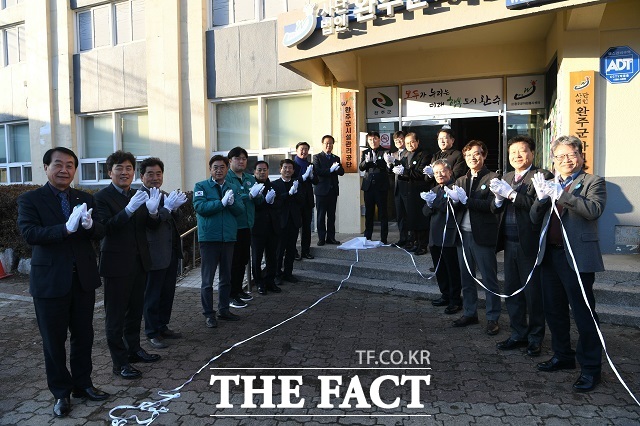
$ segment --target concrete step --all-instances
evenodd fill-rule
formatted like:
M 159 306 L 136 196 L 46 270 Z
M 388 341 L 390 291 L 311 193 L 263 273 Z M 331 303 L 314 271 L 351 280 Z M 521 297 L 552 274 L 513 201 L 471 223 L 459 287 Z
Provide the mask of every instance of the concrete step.
M 418 274 L 416 266 L 426 278 L 432 274 L 428 270 L 432 265 L 430 255 L 414 257 L 415 267 L 410 257 L 405 251 L 389 247 L 359 251 L 357 264 L 355 252 L 336 250 L 334 246 L 328 249 L 321 247 L 313 252 L 316 258 L 295 263 L 295 274 L 305 281 L 326 284 L 336 288 L 348 274 L 351 266 L 354 263 L 350 279 L 343 284 L 347 287 L 374 292 L 406 296 L 415 298 L 432 299 L 440 296 L 436 279 L 425 279 Z M 594 289 L 597 305 L 597 311 L 603 323 L 640 327 L 640 283 L 637 272 L 625 271 L 608 271 L 596 274 Z M 484 307 L 485 291 L 479 290 L 479 305 Z M 498 278 L 502 282 L 504 278 L 500 261 Z

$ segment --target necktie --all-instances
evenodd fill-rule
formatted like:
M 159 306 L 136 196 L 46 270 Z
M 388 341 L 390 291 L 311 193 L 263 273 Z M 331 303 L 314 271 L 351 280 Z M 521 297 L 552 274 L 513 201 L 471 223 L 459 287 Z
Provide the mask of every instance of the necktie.
M 523 176 L 524 175 L 520 175 L 516 174 L 514 178 L 514 183 L 517 184 L 520 182 Z
M 65 217 L 65 218 L 69 219 L 71 209 L 70 208 L 70 204 L 66 193 L 64 192 L 60 192 L 59 191 L 58 196 L 60 199 L 61 203 L 62 211 Z

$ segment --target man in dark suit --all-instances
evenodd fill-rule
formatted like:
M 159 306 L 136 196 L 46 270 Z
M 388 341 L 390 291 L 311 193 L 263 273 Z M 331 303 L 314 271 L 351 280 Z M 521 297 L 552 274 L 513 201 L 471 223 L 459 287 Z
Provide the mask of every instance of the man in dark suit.
M 188 200 L 181 191 L 173 191 L 169 194 L 162 192 L 162 197 L 158 211 L 160 222 L 156 229 L 147 229 L 147 238 L 151 252 L 151 267 L 147 277 L 144 305 L 145 333 L 149 344 L 155 348 L 166 348 L 168 345 L 165 339 L 176 339 L 181 337 L 181 333 L 171 330 L 168 326 L 170 321 L 175 292 L 179 259 L 182 259 L 182 247 L 180 237 L 175 221 L 178 217 L 178 208 Z M 143 185 L 141 189 L 150 194 L 153 188 L 160 190 L 163 183 L 164 164 L 159 158 L 151 157 L 140 162 L 140 174 Z
M 258 161 L 255 166 L 254 174 L 256 182 L 264 184 L 264 191 L 265 202 L 255 206 L 255 219 L 251 237 L 252 259 L 252 272 L 259 294 L 267 294 L 267 292 L 280 293 L 281 289 L 275 284 L 275 278 L 277 267 L 277 253 L 280 236 L 280 212 L 274 205 L 276 194 L 269 179 L 269 170 L 267 161 Z M 262 260 L 264 254 L 265 260 L 265 271 L 262 270 Z
M 430 156 L 426 151 L 420 149 L 420 143 L 415 133 L 411 132 L 405 136 L 405 143 L 408 153 L 398 164 L 392 168 L 392 172 L 397 176 L 397 186 L 406 215 L 404 224 L 410 236 L 411 240 L 407 242 L 406 249 L 414 251 L 417 256 L 427 254 L 429 222 L 425 220 L 422 211 L 424 200 L 420 198 L 420 193 L 430 189 L 430 185 L 425 181 L 423 171 L 425 167 L 429 164 Z
M 283 159 L 280 163 L 280 168 L 281 178 L 272 182 L 272 187 L 275 191 L 276 195 L 274 205 L 280 212 L 280 239 L 278 251 L 277 269 L 277 273 L 281 280 L 293 283 L 297 283 L 298 279 L 292 275 L 298 231 L 302 223 L 301 214 L 301 207 L 305 199 L 304 188 L 302 188 L 297 180 L 293 179 L 294 163 L 291 159 Z
M 433 306 L 446 306 L 444 313 L 450 315 L 459 312 L 462 308 L 460 271 L 456 246 L 457 234 L 456 223 L 449 211 L 449 199 L 446 195 L 445 187 L 451 189 L 454 182 L 451 168 L 445 160 L 437 160 L 432 164 L 433 172 L 437 185 L 429 191 L 420 194 L 426 203 L 423 208 L 423 213 L 428 219 L 430 223 L 429 242 L 432 259 L 437 268 L 434 268 L 441 296 L 431 302 Z M 460 211 L 460 203 L 457 204 L 456 211 Z
M 380 146 L 380 134 L 376 131 L 370 131 L 367 135 L 367 141 L 370 148 L 366 149 L 362 152 L 359 170 L 365 172 L 361 188 L 364 192 L 365 210 L 365 229 L 364 236 L 371 241 L 373 230 L 374 216 L 376 205 L 378 210 L 378 218 L 381 224 L 381 242 L 387 245 L 388 227 L 387 197 L 389 188 L 389 181 L 387 165 L 383 155 L 388 151 Z
M 534 184 L 538 199 L 533 204 L 530 214 L 533 223 L 549 224 L 544 236 L 537 261 L 540 266 L 545 317 L 551 334 L 552 347 L 554 354 L 550 360 L 538 364 L 538 370 L 547 372 L 575 368 L 575 358 L 580 363 L 581 373 L 572 388 L 579 393 L 593 390 L 601 380 L 602 346 L 596 329 L 597 317 L 593 287 L 596 273 L 604 270 L 598 235 L 598 220 L 606 206 L 606 184 L 603 178 L 584 172 L 584 158 L 582 142 L 576 136 L 561 136 L 550 145 L 556 176 L 553 181 L 545 181 L 541 174 L 535 174 Z M 576 351 L 572 351 L 570 339 L 570 306 L 579 334 Z M 561 219 L 551 210 L 551 200 L 555 201 Z M 578 271 L 574 266 L 567 244 L 570 244 Z M 579 274 L 588 304 L 584 300 L 578 276 Z M 564 239 L 561 226 L 567 231 Z
M 311 259 L 315 258 L 310 254 L 311 232 L 311 224 L 314 205 L 313 186 L 318 183 L 318 174 L 314 171 L 314 167 L 307 159 L 310 147 L 307 142 L 299 142 L 296 146 L 296 155 L 294 159 L 294 173 L 293 178 L 300 181 L 300 185 L 304 187 L 305 199 L 301 209 L 302 221 L 301 232 L 301 249 L 300 253 L 295 260 L 301 260 L 304 258 Z
M 317 217 L 318 246 L 322 246 L 326 243 L 339 245 L 341 241 L 337 241 L 335 237 L 335 226 L 337 199 L 339 195 L 339 176 L 343 176 L 345 172 L 341 164 L 340 158 L 332 153 L 332 151 L 335 141 L 331 135 L 325 135 L 322 139 L 322 152 L 314 156 L 314 172 L 318 177 L 318 181 L 314 189 L 315 197 L 316 195 Z
M 395 175 L 394 182 L 394 200 L 396 215 L 396 221 L 400 236 L 399 241 L 395 243 L 396 246 L 403 247 L 409 242 L 408 232 L 405 223 L 406 212 L 398 186 L 398 175 Z M 390 171 L 392 171 L 393 167 L 402 163 L 402 159 L 409 155 L 405 145 L 405 132 L 401 131 L 396 131 L 393 136 L 394 141 L 397 151 L 385 154 L 384 158 Z
M 453 148 L 455 141 L 454 134 L 450 128 L 443 128 L 439 131 L 437 140 L 440 151 L 434 154 L 432 158 L 432 162 L 439 160 L 445 160 L 451 167 L 453 178 L 455 180 L 466 174 L 468 169 L 461 151 Z M 433 173 L 428 169 L 425 170 L 425 175 L 427 175 L 427 180 L 431 182 L 433 187 L 436 185 Z
M 478 323 L 477 308 L 477 286 L 475 279 L 476 266 L 481 271 L 483 285 L 491 291 L 485 290 L 486 300 L 486 333 L 493 336 L 499 332 L 498 322 L 501 310 L 501 298 L 490 292 L 499 293 L 499 287 L 497 279 L 497 260 L 495 255 L 498 233 L 498 217 L 490 210 L 495 198 L 489 187 L 491 179 L 496 178 L 498 174 L 491 172 L 484 164 L 489 151 L 483 141 L 472 140 L 461 151 L 470 170 L 466 175 L 458 178 L 454 189 L 444 188 L 447 194 L 453 202 L 462 204 L 462 211 L 456 216 L 462 231 L 462 241 L 458 242 L 458 257 L 460 269 L 463 298 L 463 315 L 453 323 L 453 327 L 462 327 Z M 463 254 L 463 249 L 469 264 L 468 271 Z
M 500 213 L 498 246 L 497 251 L 504 249 L 505 294 L 511 294 L 524 286 L 530 273 L 531 277 L 524 291 L 507 298 L 505 302 L 510 319 L 511 335 L 506 340 L 496 343 L 499 350 L 509 350 L 526 346 L 528 356 L 540 356 L 542 342 L 545 332 L 545 325 L 539 269 L 534 267 L 539 244 L 540 224 L 532 224 L 529 213 L 536 197 L 532 181 L 534 174 L 539 171 L 544 173 L 546 179 L 554 177 L 550 172 L 537 168 L 533 163 L 535 144 L 531 137 L 519 134 L 507 142 L 510 165 L 516 170 L 507 173 L 502 180 L 496 179 L 490 183 L 490 188 L 495 196 L 495 202 L 492 206 L 492 211 Z
M 30 278 L 30 292 L 33 298 L 37 321 L 42 338 L 48 386 L 55 399 L 53 412 L 56 417 L 66 417 L 71 409 L 70 395 L 98 401 L 108 398 L 108 394 L 94 387 L 91 380 L 92 366 L 91 354 L 94 336 L 93 325 L 93 316 L 95 300 L 95 289 L 101 285 L 91 240 L 99 240 L 105 231 L 101 223 L 93 220 L 94 199 L 90 194 L 70 188 L 78 166 L 78 159 L 74 152 L 64 147 L 48 149 L 43 158 L 44 169 L 49 182 L 38 189 L 24 193 L 18 199 L 18 225 L 23 237 L 32 247 L 32 256 Z M 67 339 L 67 330 L 71 332 L 70 347 L 70 373 L 67 367 L 65 343 Z
M 106 162 L 108 173 L 112 181 L 110 185 L 95 194 L 96 206 L 99 221 L 105 226 L 105 236 L 102 240 L 99 271 L 104 280 L 105 325 L 107 341 L 113 364 L 113 373 L 125 379 L 134 379 L 141 376 L 141 372 L 130 364 L 142 361 L 146 363 L 158 361 L 161 357 L 156 354 L 150 354 L 140 347 L 140 332 L 147 272 L 151 269 L 151 257 L 147 240 L 146 229 L 157 229 L 160 222 L 158 211 L 160 200 L 160 192 L 155 187 L 150 191 L 151 195 L 143 190 L 137 191 L 130 189 L 135 175 L 135 158 L 130 152 L 116 151 L 108 157 Z

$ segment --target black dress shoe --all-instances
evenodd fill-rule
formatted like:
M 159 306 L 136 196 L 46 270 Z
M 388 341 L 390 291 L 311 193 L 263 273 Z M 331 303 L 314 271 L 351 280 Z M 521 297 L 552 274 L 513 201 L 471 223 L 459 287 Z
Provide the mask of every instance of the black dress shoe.
M 318 246 L 324 246 L 325 244 L 325 240 L 319 240 L 317 243 Z
M 575 360 L 568 360 L 564 361 L 554 356 L 547 361 L 543 362 L 537 364 L 537 370 L 547 372 L 552 372 L 565 369 L 575 369 L 576 367 Z
M 303 258 L 310 259 L 314 259 L 314 256 L 309 253 L 306 253 L 302 255 Z
M 462 306 L 458 305 L 449 305 L 446 309 L 445 307 L 444 313 L 448 315 L 454 314 L 462 310 Z
M 145 350 L 141 348 L 135 353 L 129 355 L 128 359 L 130 363 L 136 363 L 140 362 L 147 363 L 151 363 L 160 360 L 161 356 L 157 354 L 148 354 Z
M 498 322 L 493 320 L 488 320 L 490 321 L 487 321 L 486 329 L 486 333 L 489 335 L 494 335 L 498 334 L 499 330 L 499 326 Z
M 430 267 L 429 270 L 431 272 L 436 272 L 436 268 L 434 267 Z
M 445 299 L 441 297 L 439 298 L 431 301 L 431 303 L 432 305 L 438 307 L 444 306 L 448 306 L 449 304 L 449 300 L 445 300 Z
M 454 326 L 452 327 L 464 327 L 470 325 L 478 324 L 479 323 L 478 316 L 470 317 L 462 315 L 458 320 L 453 321 L 452 325 Z
M 509 338 L 496 344 L 497 349 L 502 350 L 512 350 L 521 347 L 527 346 L 527 342 L 522 340 L 516 340 L 509 337 Z
M 403 248 L 407 251 L 411 252 L 415 251 L 416 247 L 413 243 L 409 242 Z
M 414 254 L 417 256 L 419 256 L 424 255 L 428 253 L 428 250 L 425 248 L 418 248 L 415 252 Z
M 151 338 L 147 338 L 148 343 L 154 348 L 159 349 L 163 349 L 169 347 L 169 345 L 163 341 L 165 340 L 160 336 L 156 336 L 158 337 Z
M 595 387 L 599 384 L 601 380 L 601 376 L 599 373 L 595 375 L 590 375 L 583 373 L 581 373 L 578 379 L 573 385 L 573 389 L 577 392 L 589 392 L 595 389 Z
M 284 275 L 280 278 L 282 278 L 282 281 L 286 281 L 292 283 L 298 283 L 299 281 L 295 276 L 288 274 L 290 275 Z
M 266 295 L 267 293 L 267 291 L 264 285 L 258 285 L 258 293 L 262 295 Z
M 399 240 L 398 242 L 394 244 L 396 246 L 400 248 L 404 246 L 407 242 L 406 240 Z
M 381 243 L 384 245 L 388 245 L 388 241 L 385 239 L 381 239 Z
M 74 389 L 71 395 L 75 398 L 86 398 L 93 401 L 101 401 L 106 400 L 111 395 L 93 386 L 87 388 L 83 389 Z
M 340 241 L 338 241 L 334 239 L 326 239 L 326 243 L 328 244 L 339 245 L 341 244 Z
M 541 353 L 541 343 L 534 342 L 530 342 L 527 347 L 527 355 L 532 357 L 536 357 L 540 355 Z
M 303 257 L 301 254 L 297 253 L 296 254 L 294 258 L 295 261 L 302 261 Z
M 232 313 L 227 309 L 228 310 L 223 310 L 218 313 L 218 318 L 222 320 L 229 321 L 236 321 L 241 320 L 239 316 Z
M 141 377 L 142 373 L 133 366 L 127 364 L 120 367 L 113 367 L 113 373 L 120 376 L 125 379 L 129 380 L 134 379 Z
M 64 398 L 56 399 L 54 404 L 53 411 L 54 416 L 60 418 L 66 417 L 69 413 L 71 409 L 70 399 L 68 397 Z
M 282 291 L 276 284 L 272 284 L 272 285 L 267 286 L 267 290 L 274 293 L 281 293 Z

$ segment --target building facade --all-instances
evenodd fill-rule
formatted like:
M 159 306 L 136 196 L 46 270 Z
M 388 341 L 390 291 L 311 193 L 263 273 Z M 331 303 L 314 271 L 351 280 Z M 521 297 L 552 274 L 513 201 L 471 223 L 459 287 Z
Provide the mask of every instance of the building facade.
M 400 0 L 356 1 L 329 0 L 316 6 L 304 0 L 0 0 L 0 183 L 44 183 L 46 179 L 39 159 L 52 146 L 67 146 L 78 153 L 81 161 L 76 186 L 99 187 L 109 183 L 104 160 L 116 148 L 133 152 L 139 159 L 155 155 L 166 161 L 165 186 L 187 190 L 208 174 L 207 162 L 211 155 L 243 145 L 252 159 L 265 159 L 275 175 L 280 159 L 290 156 L 297 141 L 309 141 L 313 152 L 319 152 L 321 136 L 331 132 L 336 138 L 336 154 L 358 160 L 363 131 L 378 130 L 385 140 L 396 129 L 415 131 L 429 150 L 435 149 L 435 132 L 445 124 L 455 129 L 458 147 L 472 139 L 482 139 L 490 147 L 489 168 L 507 171 L 506 142 L 513 134 L 528 133 L 537 138 L 537 163 L 548 166 L 548 145 L 555 135 L 577 133 L 587 142 L 589 171 L 607 178 L 609 201 L 600 226 L 604 252 L 638 252 L 640 213 L 632 207 L 640 204 L 639 175 L 633 159 L 633 137 L 640 132 L 637 101 L 640 95 L 640 79 L 624 66 L 638 66 L 633 54 L 640 51 L 640 2 L 629 0 L 519 0 L 435 1 Z M 360 177 L 356 171 L 342 177 L 337 224 L 339 232 L 362 232 Z M 345 127 L 345 99 L 353 104 L 353 116 Z

